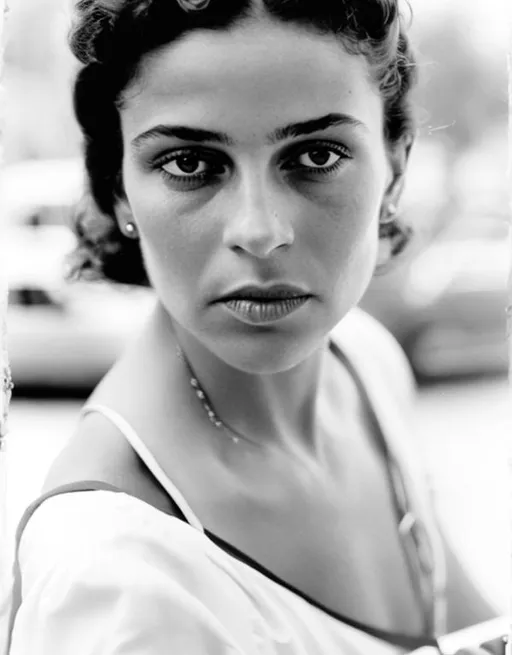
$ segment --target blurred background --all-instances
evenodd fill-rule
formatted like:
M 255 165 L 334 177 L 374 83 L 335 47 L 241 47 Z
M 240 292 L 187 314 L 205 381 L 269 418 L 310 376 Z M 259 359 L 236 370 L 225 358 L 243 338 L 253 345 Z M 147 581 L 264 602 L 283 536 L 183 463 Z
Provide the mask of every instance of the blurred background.
M 506 303 L 509 265 L 507 163 L 507 53 L 511 12 L 508 0 L 413 0 L 412 34 L 420 61 L 420 83 L 415 98 L 419 121 L 419 136 L 413 152 L 401 213 L 414 226 L 416 237 L 406 256 L 392 271 L 375 279 L 360 305 L 383 322 L 403 345 L 419 384 L 412 429 L 438 495 L 441 520 L 486 595 L 504 610 L 508 600 L 509 539 L 506 436 L 512 434 L 510 420 L 505 410 L 509 396 L 507 381 Z M 69 0 L 11 0 L 3 86 L 3 132 L 4 166 L 0 174 L 0 226 L 2 230 L 2 264 L 9 282 L 8 345 L 15 388 L 9 424 L 8 515 L 12 526 L 25 505 L 37 494 L 47 467 L 72 430 L 84 399 L 143 321 L 151 302 L 150 292 L 95 284 L 65 282 L 65 258 L 75 242 L 68 222 L 83 185 L 79 136 L 71 111 L 70 86 L 75 66 L 66 46 Z

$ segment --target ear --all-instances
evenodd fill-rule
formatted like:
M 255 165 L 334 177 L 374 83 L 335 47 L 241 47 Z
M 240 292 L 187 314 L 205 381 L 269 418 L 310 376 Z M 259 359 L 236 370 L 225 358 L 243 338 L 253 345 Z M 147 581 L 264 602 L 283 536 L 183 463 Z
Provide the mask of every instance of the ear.
M 397 207 L 401 197 L 404 185 L 406 172 L 410 154 L 414 141 L 413 135 L 408 135 L 400 140 L 388 149 L 388 161 L 390 165 L 391 178 L 386 190 L 383 202 L 384 206 L 392 204 Z
M 138 232 L 135 220 L 131 208 L 127 199 L 124 196 L 116 199 L 114 207 L 115 214 L 118 226 L 124 236 L 131 239 L 138 239 Z

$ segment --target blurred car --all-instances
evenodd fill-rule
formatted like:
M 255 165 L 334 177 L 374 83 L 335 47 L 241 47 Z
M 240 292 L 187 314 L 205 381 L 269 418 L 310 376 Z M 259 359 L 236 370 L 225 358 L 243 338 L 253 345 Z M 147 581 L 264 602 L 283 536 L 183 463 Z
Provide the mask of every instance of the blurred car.
M 66 258 L 75 245 L 75 237 L 67 224 L 74 204 L 82 194 L 83 176 L 79 162 L 75 159 L 68 161 L 39 161 L 4 169 L 0 175 L 0 189 L 10 188 L 9 194 L 0 198 L 0 214 L 2 222 L 1 263 L 9 288 L 7 323 L 7 346 L 16 390 L 32 388 L 87 390 L 99 381 L 143 323 L 154 303 L 152 291 L 93 282 L 70 282 L 65 280 Z
M 84 189 L 84 173 L 82 160 L 78 158 L 68 158 L 64 159 L 30 160 L 17 162 L 3 167 L 0 173 L 0 219 L 2 228 L 20 225 L 65 225 L 69 218 L 71 209 L 81 197 Z
M 506 222 L 482 220 L 480 224 L 493 227 L 473 230 L 468 225 L 463 232 L 435 241 L 409 263 L 398 270 L 389 281 L 385 276 L 375 279 L 360 305 L 387 326 L 402 345 L 419 381 L 437 380 L 444 377 L 506 373 L 508 369 L 507 322 L 507 285 L 510 262 L 510 244 L 506 236 Z
M 3 233 L 3 243 L 6 247 L 3 257 L 8 279 L 9 291 L 7 321 L 7 345 L 15 388 L 40 387 L 64 389 L 89 389 L 104 375 L 142 324 L 154 303 L 150 290 L 116 288 L 106 283 L 66 282 L 64 278 L 64 260 L 73 245 L 74 237 L 64 226 L 44 226 L 37 228 L 21 226 Z

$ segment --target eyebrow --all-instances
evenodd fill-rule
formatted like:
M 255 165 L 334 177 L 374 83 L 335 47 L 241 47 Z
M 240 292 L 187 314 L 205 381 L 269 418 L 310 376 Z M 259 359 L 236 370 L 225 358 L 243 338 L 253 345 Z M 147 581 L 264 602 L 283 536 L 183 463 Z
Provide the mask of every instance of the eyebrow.
M 143 144 L 147 142 L 163 136 L 180 139 L 186 141 L 219 143 L 228 146 L 233 146 L 235 141 L 226 133 L 181 125 L 165 125 L 161 124 L 154 127 L 140 134 L 132 140 L 131 145 L 134 150 L 140 149 Z M 347 125 L 359 128 L 367 129 L 366 125 L 354 117 L 346 114 L 336 113 L 331 113 L 324 116 L 300 122 L 292 123 L 277 129 L 267 136 L 267 142 L 272 145 L 289 138 L 306 135 L 319 131 L 325 130 L 332 126 Z

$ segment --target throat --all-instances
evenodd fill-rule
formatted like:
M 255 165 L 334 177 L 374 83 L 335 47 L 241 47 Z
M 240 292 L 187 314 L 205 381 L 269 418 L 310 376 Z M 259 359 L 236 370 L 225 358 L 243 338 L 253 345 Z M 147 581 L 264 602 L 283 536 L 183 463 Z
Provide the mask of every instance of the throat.
M 183 382 L 188 382 L 191 412 L 200 413 L 213 427 L 227 435 L 232 442 L 288 449 L 301 448 L 310 452 L 315 452 L 317 437 L 317 416 L 318 398 L 322 391 L 324 372 L 324 352 L 320 350 L 292 369 L 269 375 L 250 374 L 230 366 L 213 355 L 192 346 L 178 335 L 176 342 L 176 351 Z M 273 303 L 264 303 L 270 308 Z

